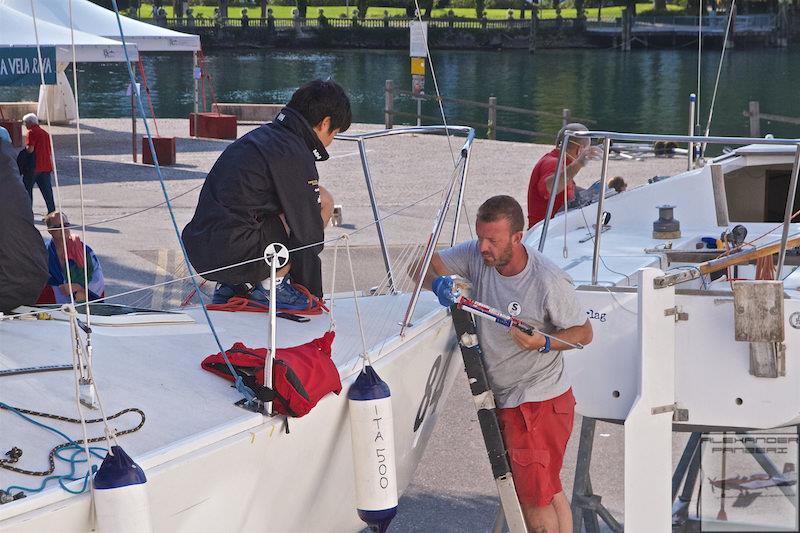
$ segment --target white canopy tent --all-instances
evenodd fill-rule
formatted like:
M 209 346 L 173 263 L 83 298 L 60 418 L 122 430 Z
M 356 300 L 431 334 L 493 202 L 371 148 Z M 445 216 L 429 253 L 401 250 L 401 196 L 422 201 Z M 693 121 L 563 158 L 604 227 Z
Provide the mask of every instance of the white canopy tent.
M 36 47 L 36 41 L 34 29 L 34 21 L 30 14 L 14 9 L 5 4 L 7 0 L 0 0 L 0 47 Z M 76 61 L 81 62 L 107 62 L 126 61 L 121 42 L 77 30 L 73 33 L 76 47 Z M 56 47 L 56 59 L 58 63 L 69 63 L 73 61 L 71 46 L 71 33 L 69 27 L 45 21 L 39 18 L 37 13 L 36 27 L 39 37 L 39 42 L 42 47 Z M 132 60 L 138 60 L 138 50 L 136 46 L 131 46 L 128 51 Z
M 51 122 L 67 122 L 76 118 L 75 98 L 63 72 L 72 60 L 72 51 L 70 45 L 70 28 L 74 28 L 76 48 L 76 61 L 81 62 L 112 62 L 125 60 L 116 13 L 86 0 L 0 0 L 0 46 L 36 46 L 32 22 L 34 12 L 42 46 L 57 46 L 57 86 L 43 86 L 40 90 L 38 114 L 44 116 L 48 107 L 51 111 Z M 138 61 L 140 52 L 198 52 L 201 48 L 199 36 L 170 30 L 122 16 L 120 18 L 131 61 Z M 197 106 L 197 87 L 195 87 L 195 109 Z
M 74 39 L 75 49 L 75 60 L 79 62 L 116 62 L 125 61 L 125 55 L 122 44 L 118 41 L 77 30 L 71 32 L 69 27 L 39 19 L 38 12 L 34 27 L 34 19 L 30 14 L 30 3 L 27 12 L 11 8 L 4 0 L 0 0 L 0 48 L 35 48 L 37 44 L 36 33 L 40 47 L 54 47 L 56 54 L 56 85 L 41 86 L 37 114 L 45 120 L 49 109 L 51 122 L 67 122 L 75 118 L 76 114 L 74 95 L 64 72 L 68 64 L 73 61 L 72 43 Z M 138 50 L 136 45 L 128 46 L 128 54 L 132 60 L 138 60 Z
M 135 44 L 140 52 L 164 52 L 168 51 L 187 52 L 195 52 L 200 50 L 200 36 L 174 31 L 122 16 L 121 20 L 126 42 Z M 72 26 L 78 30 L 120 41 L 119 29 L 116 14 L 87 0 L 72 0 Z M 33 0 L 38 19 L 70 28 L 70 0 Z M 0 0 L 0 6 L 5 5 L 23 13 L 31 14 L 31 0 Z

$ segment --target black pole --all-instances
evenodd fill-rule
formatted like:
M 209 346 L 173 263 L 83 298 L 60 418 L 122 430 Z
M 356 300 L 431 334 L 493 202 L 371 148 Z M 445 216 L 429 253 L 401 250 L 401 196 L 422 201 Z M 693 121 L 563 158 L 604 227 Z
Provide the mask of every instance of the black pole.
M 522 511 L 515 490 L 510 464 L 497 417 L 494 397 L 483 362 L 483 353 L 478 339 L 476 326 L 472 315 L 454 305 L 451 308 L 453 322 L 458 339 L 465 368 L 477 412 L 478 419 L 491 466 L 493 476 L 497 485 L 501 503 L 511 533 L 523 533 L 527 532 Z

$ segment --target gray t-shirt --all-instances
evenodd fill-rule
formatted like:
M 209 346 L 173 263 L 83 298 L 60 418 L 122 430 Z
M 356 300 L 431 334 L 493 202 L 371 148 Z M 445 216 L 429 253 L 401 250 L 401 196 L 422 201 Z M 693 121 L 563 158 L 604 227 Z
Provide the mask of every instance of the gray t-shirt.
M 578 301 L 570 277 L 552 262 L 533 248 L 526 246 L 528 261 L 524 269 L 514 276 L 503 276 L 493 267 L 485 266 L 476 241 L 469 241 L 439 252 L 441 259 L 452 272 L 469 280 L 473 286 L 474 299 L 508 314 L 513 315 L 546 333 L 581 325 L 587 320 L 585 311 Z M 565 392 L 570 387 L 560 350 L 544 354 L 520 348 L 514 341 L 507 327 L 482 319 L 477 319 L 478 333 L 485 358 L 484 362 L 497 405 L 505 408 L 514 407 L 522 403 L 549 400 Z

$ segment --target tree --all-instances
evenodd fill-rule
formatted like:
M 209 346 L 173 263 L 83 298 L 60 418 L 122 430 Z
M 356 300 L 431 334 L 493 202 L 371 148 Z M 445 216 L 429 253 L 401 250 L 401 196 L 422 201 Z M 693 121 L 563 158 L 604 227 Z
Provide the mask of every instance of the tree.
M 485 8 L 485 0 L 476 0 L 476 17 L 481 19 L 484 14 Z
M 307 0 L 296 0 L 296 5 L 298 12 L 299 16 L 301 19 L 305 19 L 306 17 L 308 2 Z
M 263 19 L 267 17 L 267 10 L 268 0 L 261 0 L 261 18 Z
M 666 4 L 666 0 L 653 0 L 654 6 L 654 12 L 659 13 L 665 13 L 667 10 Z
M 366 16 L 368 8 L 368 0 L 358 0 L 357 3 L 357 7 L 360 19 L 363 20 L 367 17 Z
M 430 19 L 432 15 L 432 11 L 434 2 L 434 0 L 423 0 L 420 4 L 420 8 L 424 10 L 423 18 Z

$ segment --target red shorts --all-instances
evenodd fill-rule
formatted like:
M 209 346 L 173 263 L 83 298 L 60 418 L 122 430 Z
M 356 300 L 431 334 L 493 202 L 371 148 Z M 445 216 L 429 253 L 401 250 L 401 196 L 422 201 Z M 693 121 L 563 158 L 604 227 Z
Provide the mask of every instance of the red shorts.
M 562 492 L 560 473 L 566 448 L 573 426 L 575 400 L 571 388 L 558 397 L 540 402 L 527 402 L 513 408 L 497 408 L 498 419 L 510 460 L 516 491 L 521 504 L 542 507 L 549 505 L 556 494 Z

